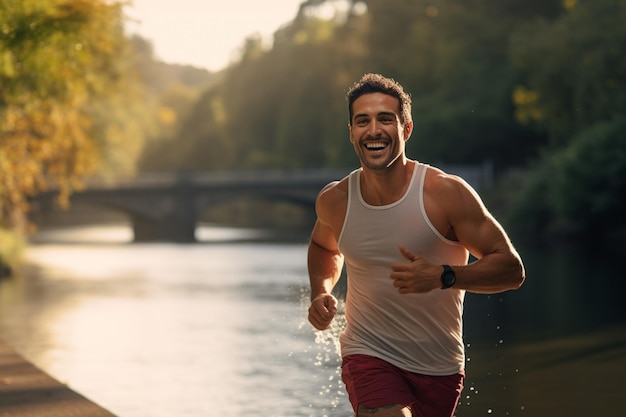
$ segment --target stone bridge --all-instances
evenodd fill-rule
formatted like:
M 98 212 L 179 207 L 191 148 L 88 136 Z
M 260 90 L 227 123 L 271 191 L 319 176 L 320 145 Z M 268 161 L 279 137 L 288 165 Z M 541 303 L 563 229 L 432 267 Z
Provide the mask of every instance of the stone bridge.
M 131 221 L 135 242 L 161 241 L 184 242 L 194 242 L 197 217 L 208 207 L 244 196 L 245 197 L 284 201 L 313 208 L 316 196 L 325 185 L 334 180 L 339 180 L 349 173 L 350 169 L 305 169 L 303 170 L 278 170 L 141 174 L 131 178 L 106 181 L 102 180 L 88 182 L 84 191 L 74 193 L 71 198 L 72 204 L 84 202 L 126 213 Z M 445 167 L 448 171 L 461 175 L 476 188 L 485 188 L 491 184 L 492 174 L 489 165 L 481 166 Z M 38 197 L 41 206 L 47 206 L 52 199 L 53 192 Z

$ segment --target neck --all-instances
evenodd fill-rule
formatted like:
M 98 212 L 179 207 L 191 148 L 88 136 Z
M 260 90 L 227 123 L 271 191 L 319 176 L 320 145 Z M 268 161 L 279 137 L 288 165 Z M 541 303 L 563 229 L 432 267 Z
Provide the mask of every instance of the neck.
M 416 162 L 405 158 L 397 161 L 391 167 L 381 170 L 372 170 L 364 167 L 360 176 L 360 185 L 362 197 L 368 204 L 375 205 L 385 205 L 390 204 L 400 199 L 405 194 L 412 177 L 415 168 Z

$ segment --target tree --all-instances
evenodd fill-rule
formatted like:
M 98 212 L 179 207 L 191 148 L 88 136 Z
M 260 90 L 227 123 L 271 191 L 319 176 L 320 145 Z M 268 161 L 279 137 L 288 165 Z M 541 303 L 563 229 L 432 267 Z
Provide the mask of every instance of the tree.
M 139 92 L 133 84 L 127 53 L 128 41 L 123 32 L 122 3 L 99 0 L 23 0 L 18 2 L 0 1 L 0 73 L 0 227 L 11 228 L 18 226 L 17 219 L 28 209 L 27 198 L 47 188 L 58 188 L 62 202 L 66 202 L 72 191 L 81 186 L 81 180 L 90 174 L 106 168 L 127 171 L 133 170 L 133 160 L 140 151 L 142 138 L 141 117 L 143 110 L 136 105 Z
M 529 173 L 524 185 L 516 196 L 508 221 L 522 236 L 529 235 L 542 238 L 580 239 L 591 244 L 598 244 L 609 241 L 620 241 L 626 231 L 626 223 L 623 218 L 626 207 L 626 119 L 620 118 L 610 122 L 600 122 L 573 137 L 568 145 L 552 153 L 546 153 L 535 167 Z
M 623 24 L 626 14 L 626 3 L 613 0 L 578 1 L 556 21 L 536 20 L 516 33 L 512 47 L 513 64 L 525 74 L 524 81 L 515 92 L 518 119 L 523 123 L 533 124 L 548 131 L 549 142 L 541 157 L 529 172 L 511 212 L 511 225 L 523 225 L 527 233 L 540 236 L 581 237 L 595 243 L 618 236 L 626 230 L 626 224 L 622 215 L 626 210 L 625 190 L 626 154 L 626 124 L 623 117 L 626 112 L 626 61 L 622 52 L 626 49 L 626 29 Z
M 626 2 L 615 0 L 578 1 L 574 7 L 554 22 L 541 19 L 530 22 L 519 30 L 512 39 L 512 63 L 524 76 L 524 81 L 518 85 L 516 91 L 517 117 L 520 122 L 528 124 L 534 123 L 549 131 L 551 145 L 557 147 L 565 145 L 575 134 L 600 121 L 609 121 L 626 113 L 626 62 L 623 52 L 626 48 L 626 26 L 622 24 L 626 18 Z

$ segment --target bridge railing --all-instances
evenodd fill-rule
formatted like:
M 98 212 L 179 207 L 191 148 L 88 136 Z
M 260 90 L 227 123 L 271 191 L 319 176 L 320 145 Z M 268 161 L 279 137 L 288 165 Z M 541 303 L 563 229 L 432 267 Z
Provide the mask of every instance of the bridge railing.
M 266 170 L 176 172 L 163 172 L 143 173 L 133 176 L 109 178 L 94 178 L 86 181 L 86 188 L 103 190 L 122 189 L 140 189 L 159 188 L 187 184 L 202 186 L 238 184 L 246 183 L 269 184 L 280 182 L 295 183 L 329 181 L 341 179 L 356 167 L 348 168 L 283 169 Z M 494 181 L 493 164 L 487 162 L 481 165 L 443 164 L 432 164 L 447 172 L 457 175 L 463 178 L 475 188 L 480 189 L 490 188 Z
M 339 180 L 349 173 L 350 169 L 295 169 L 293 170 L 273 170 L 227 171 L 185 172 L 165 172 L 143 173 L 133 176 L 109 178 L 93 178 L 86 181 L 86 189 L 120 189 L 143 188 L 160 188 L 180 184 L 207 185 L 222 184 L 220 185 L 239 184 L 244 182 L 257 183 L 295 182 L 329 180 L 335 179 Z

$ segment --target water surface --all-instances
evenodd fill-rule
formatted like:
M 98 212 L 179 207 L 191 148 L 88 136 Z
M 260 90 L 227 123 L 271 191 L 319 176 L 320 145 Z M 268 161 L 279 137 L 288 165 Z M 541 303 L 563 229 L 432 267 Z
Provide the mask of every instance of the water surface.
M 315 333 L 306 320 L 307 277 L 305 267 L 306 246 L 302 244 L 211 243 L 190 245 L 170 244 L 129 244 L 124 230 L 107 229 L 98 242 L 79 242 L 86 232 L 95 233 L 96 228 L 67 232 L 62 243 L 39 243 L 28 250 L 28 266 L 19 278 L 2 284 L 0 310 L 0 336 L 26 357 L 63 382 L 116 414 L 125 417 L 217 416 L 304 416 L 349 415 L 349 408 L 337 375 L 338 356 L 332 339 Z M 249 237 L 236 230 L 205 230 L 204 235 L 222 241 Z
M 306 321 L 308 302 L 308 279 L 306 271 L 306 242 L 274 243 L 253 240 L 265 236 L 263 231 L 208 227 L 198 229 L 199 244 L 131 244 L 131 230 L 122 226 L 81 228 L 40 233 L 27 253 L 27 264 L 17 277 L 0 282 L 0 337 L 28 359 L 74 389 L 121 417 L 161 417 L 182 416 L 339 417 L 352 415 L 340 376 L 336 337 L 341 329 L 341 315 L 330 331 L 316 333 Z M 520 249 L 527 268 L 527 281 L 519 291 L 493 295 L 467 294 L 465 309 L 465 337 L 468 359 L 466 384 L 456 417 L 489 416 L 569 417 L 582 416 L 624 417 L 626 410 L 620 389 L 626 362 L 626 330 L 622 298 L 626 287 L 617 256 L 589 251 L 558 251 L 542 248 Z

